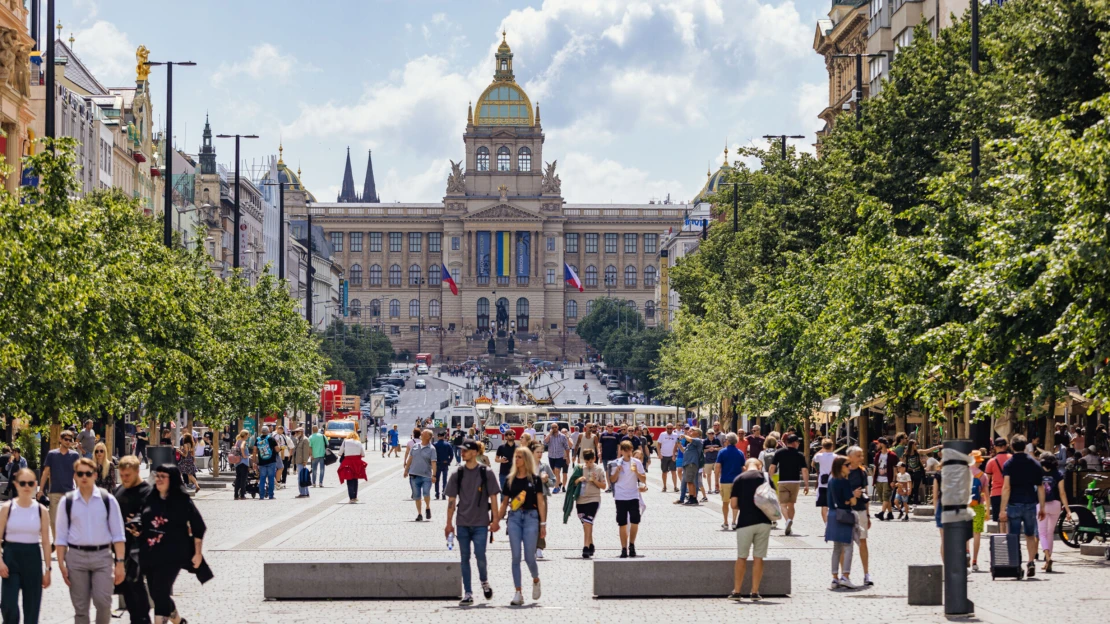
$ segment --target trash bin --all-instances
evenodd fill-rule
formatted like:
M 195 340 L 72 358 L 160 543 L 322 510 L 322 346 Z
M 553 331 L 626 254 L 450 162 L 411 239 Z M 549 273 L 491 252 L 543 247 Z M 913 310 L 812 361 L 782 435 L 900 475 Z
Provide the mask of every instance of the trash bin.
M 148 456 L 153 474 L 153 468 L 165 464 L 176 464 L 175 455 L 175 448 L 171 446 L 149 446 L 147 449 Z

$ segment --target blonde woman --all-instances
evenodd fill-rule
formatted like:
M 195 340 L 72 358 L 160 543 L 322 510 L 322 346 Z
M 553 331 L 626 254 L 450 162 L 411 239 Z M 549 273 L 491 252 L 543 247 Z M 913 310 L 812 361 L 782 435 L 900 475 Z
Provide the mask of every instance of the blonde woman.
M 348 490 L 349 502 L 353 504 L 358 503 L 358 479 L 367 480 L 366 469 L 367 464 L 363 459 L 365 450 L 359 439 L 357 432 L 351 431 L 341 445 L 341 462 L 337 472 L 341 485 L 346 482 Z
M 511 606 L 523 605 L 522 583 L 520 564 L 523 555 L 533 579 L 532 598 L 537 601 L 541 596 L 541 588 L 536 559 L 537 544 L 540 538 L 546 538 L 546 527 L 547 507 L 543 484 L 537 474 L 537 467 L 533 452 L 522 444 L 514 451 L 511 469 L 506 480 L 506 488 L 499 513 L 505 519 L 512 557 L 512 571 L 515 588 Z
M 235 466 L 234 500 L 246 500 L 246 487 L 251 465 L 251 451 L 248 443 L 249 435 L 249 431 L 244 429 L 239 432 L 230 452 L 229 457 Z M 236 456 L 239 458 L 237 462 L 235 460 Z
M 105 488 L 109 493 L 114 493 L 117 484 L 116 477 L 116 464 L 108 456 L 106 445 L 102 442 L 98 442 L 94 447 L 93 456 L 93 460 L 96 465 L 96 474 L 95 483 L 96 487 Z
M 51 579 L 51 565 L 49 514 L 46 508 L 35 501 L 36 479 L 35 472 L 27 468 L 17 470 L 13 478 L 18 494 L 4 506 L 0 508 L 0 535 L 4 536 L 3 560 L 0 564 L 0 586 L 0 608 L 5 622 L 20 622 L 18 595 L 22 592 L 23 622 L 38 623 L 43 588 L 49 588 Z

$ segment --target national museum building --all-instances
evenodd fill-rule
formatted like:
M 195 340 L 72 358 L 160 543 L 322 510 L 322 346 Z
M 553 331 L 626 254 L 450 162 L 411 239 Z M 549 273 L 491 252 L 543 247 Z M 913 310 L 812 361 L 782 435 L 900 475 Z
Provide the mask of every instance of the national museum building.
M 581 356 L 584 344 L 572 333 L 578 321 L 589 312 L 595 299 L 608 296 L 632 302 L 650 326 L 663 323 L 657 295 L 660 240 L 669 229 L 679 230 L 689 206 L 682 204 L 565 204 L 555 161 L 545 163 L 540 110 L 514 80 L 511 50 L 504 39 L 496 52 L 494 79 L 467 113 L 463 162 L 453 164 L 442 203 L 380 203 L 369 162 L 362 195 L 355 193 L 349 153 L 340 194 L 335 203 L 310 203 L 313 226 L 322 226 L 334 260 L 343 268 L 349 291 L 345 322 L 378 328 L 390 335 L 396 350 L 424 351 L 458 360 L 485 352 L 487 333 L 497 328 L 498 309 L 508 313 L 507 331 L 516 332 L 517 352 L 550 359 Z M 564 261 L 579 275 L 585 292 L 565 284 Z M 441 278 L 443 265 L 459 287 L 457 296 Z

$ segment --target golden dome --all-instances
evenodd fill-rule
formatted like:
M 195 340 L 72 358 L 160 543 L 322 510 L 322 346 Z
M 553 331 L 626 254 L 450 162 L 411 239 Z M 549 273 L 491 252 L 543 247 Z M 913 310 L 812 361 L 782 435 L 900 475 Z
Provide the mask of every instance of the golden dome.
M 503 39 L 498 49 L 498 53 L 509 53 L 511 52 L 510 48 L 507 43 L 506 38 L 506 32 L 503 28 Z

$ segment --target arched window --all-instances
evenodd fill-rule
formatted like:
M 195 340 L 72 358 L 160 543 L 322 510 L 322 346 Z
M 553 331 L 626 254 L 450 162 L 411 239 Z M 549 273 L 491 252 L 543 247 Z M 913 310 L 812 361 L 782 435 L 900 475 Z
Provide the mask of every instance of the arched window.
M 605 268 L 605 285 L 611 287 L 616 286 L 617 282 L 617 271 L 616 266 L 610 265 Z
M 518 151 L 518 171 L 527 172 L 531 170 L 531 150 L 527 147 L 521 147 Z
M 490 154 L 488 148 L 484 147 L 478 147 L 477 154 L 477 171 L 489 171 L 490 161 Z
M 400 302 L 396 299 L 391 299 L 389 305 L 389 314 L 391 318 L 396 318 L 400 317 Z
M 360 317 L 362 309 L 361 308 L 361 303 L 359 299 L 354 299 L 349 301 L 348 308 L 348 313 L 350 317 Z
M 390 267 L 389 272 L 389 286 L 401 286 L 402 274 L 401 267 L 395 264 Z
M 441 305 L 438 299 L 432 299 L 429 303 L 429 316 L 433 318 L 439 318 L 441 315 Z
M 657 274 L 656 270 L 654 266 L 649 266 L 644 269 L 644 285 L 648 287 L 652 287 L 656 285 L 656 278 Z
M 511 156 L 509 148 L 504 145 L 497 150 L 497 169 L 499 172 L 510 171 L 510 166 Z
M 358 264 L 353 264 L 349 270 L 349 286 L 362 286 L 362 273 L 363 275 L 362 267 Z
M 500 61 L 500 67 L 501 71 L 507 71 L 508 69 L 508 62 L 505 58 Z
M 409 314 L 410 318 L 418 318 L 420 315 L 420 301 L 416 299 L 411 299 L 409 305 Z
M 370 316 L 373 318 L 377 318 L 381 316 L 381 304 L 379 299 L 375 299 L 370 302 Z
M 594 300 L 588 300 L 586 303 L 586 314 L 587 316 L 592 313 L 592 312 L 594 305 Z
M 421 268 L 418 264 L 414 264 L 409 266 L 409 286 L 420 284 L 422 279 Z
M 566 309 L 567 311 L 566 316 L 569 318 L 577 318 L 578 310 L 578 306 L 576 300 L 568 300 L 566 304 Z
M 525 298 L 519 298 L 516 305 L 517 309 L 517 315 L 516 326 L 518 331 L 528 331 L 529 325 L 529 301 Z
M 655 315 L 655 304 L 653 300 L 649 300 L 645 302 L 644 315 L 646 319 L 654 319 Z
M 441 270 L 439 264 L 432 264 L 428 270 L 428 278 L 427 283 L 431 286 L 439 286 L 441 281 Z
M 635 287 L 637 282 L 637 276 L 638 272 L 635 266 L 631 265 L 628 265 L 625 270 L 625 287 Z
M 598 283 L 598 272 L 596 266 L 591 265 L 586 268 L 585 275 L 585 286 L 590 287 L 596 287 Z
M 376 264 L 370 267 L 369 272 L 369 286 L 382 286 L 382 268 Z
M 628 300 L 627 303 L 630 310 L 634 312 L 637 310 L 637 306 L 636 302 L 632 300 Z
M 482 297 L 477 300 L 477 328 L 480 330 L 489 330 L 490 310 L 490 304 L 487 298 Z

